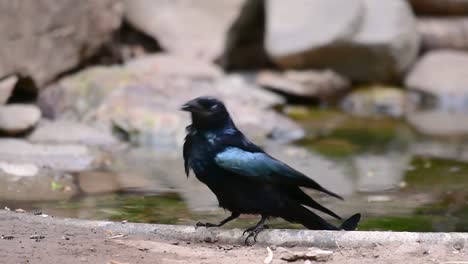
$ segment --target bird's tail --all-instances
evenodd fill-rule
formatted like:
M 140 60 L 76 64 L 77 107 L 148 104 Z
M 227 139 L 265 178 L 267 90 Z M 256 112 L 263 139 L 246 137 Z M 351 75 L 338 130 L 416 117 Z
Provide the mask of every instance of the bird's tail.
M 351 231 L 356 230 L 356 229 L 361 218 L 361 214 L 359 213 L 353 215 L 342 223 L 340 227 L 341 230 Z
M 313 212 L 309 210 L 303 206 L 298 204 L 288 208 L 288 212 L 285 217 L 283 216 L 285 220 L 299 223 L 303 225 L 307 228 L 313 230 L 343 230 L 350 231 L 355 230 L 362 215 L 356 214 L 344 221 L 340 227 L 337 227 L 329 223 L 325 220 Z

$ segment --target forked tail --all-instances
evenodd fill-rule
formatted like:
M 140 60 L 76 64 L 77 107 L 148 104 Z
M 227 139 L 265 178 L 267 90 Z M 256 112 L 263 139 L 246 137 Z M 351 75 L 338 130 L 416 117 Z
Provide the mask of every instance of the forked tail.
M 307 228 L 313 230 L 342 230 L 351 231 L 356 229 L 361 217 L 359 213 L 352 216 L 343 222 L 339 228 L 329 223 L 318 215 L 299 204 L 290 207 L 286 215 L 282 217 L 286 220 L 299 223 L 303 225 Z

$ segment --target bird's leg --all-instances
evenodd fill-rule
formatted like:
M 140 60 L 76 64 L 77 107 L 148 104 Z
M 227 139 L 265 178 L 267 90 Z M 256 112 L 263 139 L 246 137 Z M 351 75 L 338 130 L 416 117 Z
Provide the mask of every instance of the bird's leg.
M 239 213 L 235 213 L 233 212 L 230 216 L 220 222 L 219 224 L 205 223 L 198 222 L 196 225 L 196 228 L 201 227 L 220 227 L 229 222 L 239 217 L 240 215 Z
M 258 235 L 260 232 L 268 227 L 265 223 L 267 219 L 267 216 L 263 215 L 261 216 L 261 220 L 254 226 L 246 229 L 243 233 L 244 236 L 246 232 L 248 235 L 245 240 L 245 244 L 248 245 L 249 245 L 248 240 L 250 237 L 253 237 L 254 242 L 257 242 L 256 239 Z

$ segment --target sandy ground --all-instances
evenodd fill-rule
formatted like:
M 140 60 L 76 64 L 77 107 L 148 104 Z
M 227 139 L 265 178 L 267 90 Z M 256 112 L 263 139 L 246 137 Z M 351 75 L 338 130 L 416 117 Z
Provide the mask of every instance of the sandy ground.
M 205 242 L 193 243 L 178 241 L 166 241 L 149 234 L 145 236 L 114 234 L 106 230 L 66 226 L 52 223 L 27 223 L 11 215 L 0 215 L 0 263 L 111 263 L 115 264 L 130 263 L 263 263 L 268 254 L 265 246 L 256 245 L 252 246 L 236 246 Z M 448 248 L 440 245 L 428 246 L 423 246 L 419 244 L 404 244 L 384 247 L 378 245 L 373 248 L 347 249 L 347 248 L 332 249 L 333 253 L 323 263 L 337 264 L 342 263 L 431 263 L 458 264 L 468 264 L 468 244 L 461 248 Z M 286 249 L 273 247 L 273 263 L 288 263 L 280 259 Z M 307 250 L 306 248 L 293 247 L 287 250 L 300 252 Z M 306 263 L 303 259 L 293 263 Z

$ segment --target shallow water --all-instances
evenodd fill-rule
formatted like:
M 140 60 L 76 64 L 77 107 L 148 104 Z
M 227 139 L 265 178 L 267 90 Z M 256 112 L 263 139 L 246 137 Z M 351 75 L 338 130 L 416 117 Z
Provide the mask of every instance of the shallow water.
M 315 193 L 310 192 L 317 200 L 344 217 L 360 211 L 364 216 L 359 230 L 432 231 L 468 231 L 468 148 L 464 148 L 467 139 L 457 137 L 433 138 L 421 135 L 402 121 L 388 118 L 355 118 L 339 112 L 292 107 L 283 110 L 306 128 L 306 137 L 292 145 L 284 146 L 268 143 L 263 146 L 268 152 L 314 178 L 324 186 L 344 196 L 345 202 Z M 4 201 L 5 206 L 30 210 L 38 209 L 50 215 L 81 218 L 122 220 L 157 223 L 193 224 L 199 221 L 219 221 L 229 214 L 217 208 L 214 196 L 192 176 L 187 179 L 183 172 L 180 150 L 162 151 L 158 149 L 135 148 L 115 156 L 111 166 L 100 171 L 73 175 L 74 181 L 79 187 L 79 192 L 70 198 L 57 201 Z M 227 227 L 245 227 L 258 221 L 257 216 L 246 216 Z M 300 225 L 290 224 L 280 220 L 274 220 L 272 227 L 300 228 Z M 50 192 L 59 192 L 65 190 L 52 185 Z

